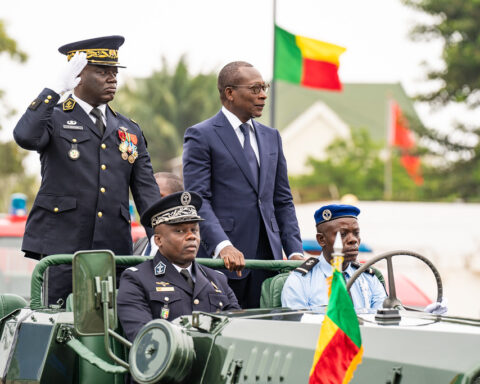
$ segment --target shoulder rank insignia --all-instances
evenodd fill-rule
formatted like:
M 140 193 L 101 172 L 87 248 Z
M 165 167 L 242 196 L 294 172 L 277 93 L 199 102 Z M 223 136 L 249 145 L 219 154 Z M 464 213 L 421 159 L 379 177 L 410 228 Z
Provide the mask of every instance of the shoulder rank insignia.
M 304 276 L 319 262 L 319 258 L 314 257 L 310 257 L 301 265 L 295 269 L 295 271 L 301 273 L 303 277 Z
M 130 118 L 130 119 L 134 124 L 138 125 L 138 123 L 134 120 Z
M 351 262 L 351 266 L 355 269 L 359 269 L 361 266 L 361 264 L 359 262 L 355 261 L 356 262 Z M 373 276 L 375 275 L 375 272 L 373 268 L 371 267 L 367 269 L 364 272 L 369 274 Z
M 41 103 L 41 99 L 40 98 L 36 98 L 38 99 L 33 100 L 30 104 L 28 108 L 31 110 L 36 110 Z
M 126 268 L 129 270 L 130 270 L 134 272 L 138 271 L 138 268 L 131 266 L 133 267 Z
M 156 276 L 163 275 L 165 274 L 166 266 L 163 262 L 159 262 L 155 267 L 154 269 L 154 273 Z
M 69 111 L 73 110 L 76 103 L 76 102 L 73 98 L 69 98 L 63 102 L 63 111 Z

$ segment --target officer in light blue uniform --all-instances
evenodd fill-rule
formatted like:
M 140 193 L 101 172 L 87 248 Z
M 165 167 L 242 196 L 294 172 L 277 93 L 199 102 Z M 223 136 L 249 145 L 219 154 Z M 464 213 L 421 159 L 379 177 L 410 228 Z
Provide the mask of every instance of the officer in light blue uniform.
M 360 266 L 356 261 L 360 241 L 360 232 L 357 217 L 360 212 L 359 208 L 349 205 L 327 205 L 316 211 L 314 216 L 317 230 L 317 241 L 322 247 L 322 254 L 315 258 L 310 258 L 299 268 L 292 272 L 286 281 L 282 293 L 282 306 L 294 309 L 315 309 L 328 304 L 328 287 L 327 278 L 331 277 L 333 272 L 330 262 L 332 260 L 333 246 L 337 231 L 341 234 L 343 244 L 344 262 L 342 267 L 344 276 L 347 281 Z M 380 308 L 387 295 L 384 287 L 372 270 L 368 270 L 355 281 L 350 291 L 353 303 L 355 308 Z

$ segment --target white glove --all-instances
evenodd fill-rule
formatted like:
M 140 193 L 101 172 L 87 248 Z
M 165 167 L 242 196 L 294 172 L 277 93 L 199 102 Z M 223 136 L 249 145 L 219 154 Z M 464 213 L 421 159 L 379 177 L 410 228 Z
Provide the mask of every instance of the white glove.
M 86 56 L 86 52 L 77 52 L 67 64 L 61 72 L 59 76 L 57 81 L 57 85 L 51 89 L 61 95 L 66 92 L 74 89 L 79 83 L 81 79 L 79 75 L 88 62 Z
M 447 304 L 447 300 L 446 298 L 442 298 L 442 300 L 439 304 L 439 302 L 435 302 L 430 304 L 425 307 L 424 311 L 430 313 L 437 315 L 441 315 L 446 313 L 448 311 Z

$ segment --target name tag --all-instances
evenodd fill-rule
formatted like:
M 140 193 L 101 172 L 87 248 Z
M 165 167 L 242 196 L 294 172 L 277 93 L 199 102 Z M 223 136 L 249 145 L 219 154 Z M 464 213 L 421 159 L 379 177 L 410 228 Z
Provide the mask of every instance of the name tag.
M 63 129 L 74 130 L 82 130 L 84 129 L 83 126 L 69 125 L 63 125 Z
M 167 292 L 174 291 L 174 287 L 156 287 L 156 291 L 159 292 Z

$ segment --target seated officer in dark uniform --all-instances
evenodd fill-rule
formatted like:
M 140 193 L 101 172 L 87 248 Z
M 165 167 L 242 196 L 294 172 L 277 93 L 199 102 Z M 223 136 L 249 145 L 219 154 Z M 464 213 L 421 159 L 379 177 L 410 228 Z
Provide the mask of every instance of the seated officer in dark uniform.
M 133 340 L 140 329 L 151 320 L 157 318 L 172 320 L 183 315 L 188 315 L 197 310 L 211 312 L 234 309 L 240 309 L 236 297 L 228 285 L 226 276 L 221 272 L 196 264 L 195 259 L 200 244 L 199 221 L 203 220 L 197 213 L 203 203 L 201 197 L 194 192 L 176 192 L 163 198 L 148 209 L 141 217 L 142 225 L 154 227 L 154 238 L 158 251 L 153 259 L 127 269 L 122 273 L 117 299 L 118 317 L 128 339 Z
M 160 192 L 154 178 L 150 159 L 141 129 L 134 121 L 112 110 L 108 104 L 114 97 L 117 88 L 118 50 L 125 40 L 122 36 L 107 36 L 66 44 L 58 49 L 67 56 L 68 62 L 56 85 L 44 89 L 30 105 L 17 124 L 13 132 L 16 142 L 23 148 L 36 151 L 40 154 L 42 182 L 26 224 L 22 247 L 26 257 L 38 259 L 54 254 L 71 254 L 79 250 L 109 249 L 118 255 L 132 255 L 132 242 L 129 207 L 129 189 L 133 196 L 139 214 L 160 198 Z M 48 285 L 48 303 L 56 303 L 59 298 L 65 299 L 72 290 L 71 266 L 63 265 L 49 268 Z M 58 103 L 64 92 L 65 101 Z

